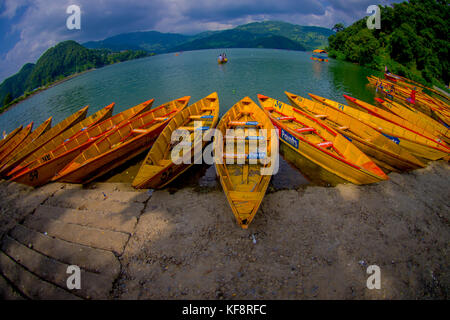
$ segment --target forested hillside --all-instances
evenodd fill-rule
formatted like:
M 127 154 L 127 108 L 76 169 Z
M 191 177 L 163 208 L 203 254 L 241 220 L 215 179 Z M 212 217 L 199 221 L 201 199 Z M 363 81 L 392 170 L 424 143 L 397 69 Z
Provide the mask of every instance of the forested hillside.
M 426 84 L 448 84 L 450 79 L 449 74 L 449 51 L 450 43 L 448 39 L 448 23 L 450 16 L 450 2 L 445 0 L 412 0 L 407 2 L 381 7 L 381 29 L 368 30 L 365 18 L 329 37 L 329 56 L 357 63 L 378 70 L 384 70 L 385 65 L 392 72 Z

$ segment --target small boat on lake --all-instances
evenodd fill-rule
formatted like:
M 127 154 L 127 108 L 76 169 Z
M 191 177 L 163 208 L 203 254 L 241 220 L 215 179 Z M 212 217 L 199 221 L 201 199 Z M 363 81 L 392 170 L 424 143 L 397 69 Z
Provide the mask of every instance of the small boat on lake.
M 316 49 L 315 51 L 314 49 L 312 56 L 311 55 L 311 60 L 326 62 L 328 62 L 328 54 L 325 50 L 321 49 Z

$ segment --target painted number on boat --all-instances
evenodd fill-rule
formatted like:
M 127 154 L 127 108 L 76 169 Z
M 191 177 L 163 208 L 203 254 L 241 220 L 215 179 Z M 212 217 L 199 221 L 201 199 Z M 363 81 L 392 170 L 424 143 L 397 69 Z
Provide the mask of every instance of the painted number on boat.
M 38 171 L 36 170 L 34 170 L 29 173 L 29 177 L 30 181 L 35 181 L 33 180 L 38 179 Z
M 282 103 L 281 102 L 277 100 L 275 103 L 275 107 L 277 107 L 279 109 L 283 108 L 282 107 Z
M 289 133 L 287 132 L 283 129 L 281 129 L 281 139 L 285 141 L 285 142 L 289 144 L 296 149 L 298 149 L 299 145 L 299 140 L 295 137 Z
M 344 105 L 340 104 L 338 104 L 338 109 L 344 110 Z

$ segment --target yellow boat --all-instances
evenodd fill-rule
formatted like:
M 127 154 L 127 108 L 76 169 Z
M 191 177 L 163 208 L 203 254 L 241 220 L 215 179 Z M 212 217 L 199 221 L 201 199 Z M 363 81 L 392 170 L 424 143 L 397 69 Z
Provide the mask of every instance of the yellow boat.
M 33 122 L 31 122 L 9 141 L 8 143 L 4 144 L 0 150 L 0 159 L 7 156 L 8 155 L 13 151 L 28 137 L 32 130 L 33 124 Z
M 39 158 L 29 163 L 25 166 L 10 179 L 13 181 L 35 187 L 45 184 L 50 180 L 70 162 L 96 141 L 101 138 L 111 130 L 150 109 L 154 100 L 152 99 L 134 107 L 130 108 L 87 129 L 80 132 L 65 142 L 55 149 L 43 155 Z
M 72 137 L 80 132 L 85 130 L 94 125 L 101 122 L 106 119 L 110 118 L 112 114 L 114 106 L 114 103 L 113 103 L 101 109 L 89 117 L 71 127 L 41 146 L 36 150 L 23 159 L 15 168 L 8 173 L 8 176 L 15 176 L 18 172 L 23 170 L 32 162 L 38 159 L 67 141 Z
M 308 95 L 314 100 L 341 111 L 353 117 L 370 126 L 376 130 L 382 133 L 417 157 L 418 157 L 430 160 L 437 160 L 447 156 L 450 151 L 450 149 L 440 143 L 417 134 L 412 131 L 380 118 L 359 110 L 319 96 L 311 94 Z
M 224 64 L 228 62 L 228 59 L 226 58 L 222 60 L 218 59 L 217 62 L 218 60 L 218 64 Z
M 211 135 L 212 129 L 216 127 L 219 116 L 219 101 L 217 93 L 215 92 L 184 109 L 175 116 L 161 133 L 149 152 L 132 184 L 136 188 L 150 188 L 155 189 L 164 187 L 184 172 L 194 164 L 193 157 L 201 155 L 194 152 L 201 152 L 208 142 L 202 139 L 202 133 L 207 136 Z M 172 134 L 184 134 L 184 141 L 172 141 Z M 172 156 L 173 150 L 179 150 L 178 154 Z
M 375 98 L 376 101 L 385 108 L 414 124 L 419 127 L 444 140 L 447 144 L 450 143 L 450 129 L 428 116 L 420 112 L 415 109 L 404 106 L 391 100 L 386 100 Z
M 88 183 L 149 149 L 160 133 L 175 115 L 187 105 L 190 97 L 184 97 L 163 104 L 140 115 L 110 131 L 84 151 L 58 173 L 55 176 L 51 181 L 57 181 L 73 183 Z
M 52 116 L 50 118 L 43 122 L 38 128 L 33 131 L 13 150 L 7 154 L 5 154 L 0 157 L 0 167 L 4 164 L 5 164 L 17 154 L 21 151 L 23 147 L 28 145 L 38 138 L 43 134 L 48 131 L 51 127 Z
M 327 172 L 322 175 L 328 181 L 333 184 L 344 181 L 348 181 L 357 184 L 368 184 L 378 182 L 389 178 L 369 157 L 362 152 L 346 138 L 314 117 L 307 113 L 277 100 L 261 95 L 257 95 L 260 103 L 266 113 L 279 131 L 279 139 L 291 149 L 296 152 L 297 156 L 308 160 Z M 303 171 L 306 167 L 298 167 L 303 173 L 308 174 Z
M 87 106 L 73 114 L 62 121 L 48 131 L 32 142 L 28 146 L 24 146 L 24 148 L 11 159 L 10 159 L 8 163 L 3 165 L 0 170 L 0 176 L 3 176 L 26 158 L 30 154 L 38 149 L 49 141 L 50 141 L 72 126 L 83 120 L 86 116 L 88 110 Z
M 15 129 L 11 132 L 4 138 L 1 140 L 0 141 L 0 148 L 6 143 L 10 141 L 16 134 L 22 130 L 23 126 L 19 126 L 19 127 Z
M 429 99 L 423 97 L 420 93 L 416 94 L 414 101 L 411 101 L 410 97 L 410 93 L 405 92 L 390 84 L 387 84 L 380 79 L 368 77 L 370 84 L 376 86 L 377 92 L 382 94 L 389 99 L 416 109 L 425 114 L 433 118 L 438 121 L 442 122 L 445 126 L 449 126 L 450 122 L 450 111 L 443 107 L 434 103 Z
M 432 140 L 442 143 L 441 139 L 437 136 L 426 130 L 393 113 L 377 107 L 358 99 L 351 97 L 347 95 L 343 95 L 349 104 L 348 105 L 360 110 L 366 111 L 370 114 L 378 117 L 395 124 L 401 127 Z
M 263 172 L 264 168 L 268 170 L 272 165 L 269 160 L 271 156 L 271 141 L 274 128 L 269 118 L 249 97 L 245 97 L 231 108 L 222 118 L 217 127 L 224 139 L 214 139 L 215 161 L 215 167 L 229 204 L 238 223 L 243 229 L 247 229 L 257 212 L 264 197 L 272 175 Z M 227 134 L 227 129 L 234 129 L 234 135 Z
M 328 125 L 348 139 L 357 147 L 371 158 L 379 166 L 389 171 L 405 171 L 425 167 L 425 164 L 420 161 L 406 150 L 395 143 L 374 129 L 358 120 L 346 114 L 322 104 L 285 91 L 285 93 L 292 105 L 311 113 L 316 118 Z

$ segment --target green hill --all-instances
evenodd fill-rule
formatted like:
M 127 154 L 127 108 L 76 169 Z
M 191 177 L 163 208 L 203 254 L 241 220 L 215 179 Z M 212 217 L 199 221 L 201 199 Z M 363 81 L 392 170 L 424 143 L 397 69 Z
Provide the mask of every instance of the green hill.
M 277 21 L 266 21 L 246 24 L 235 28 L 221 31 L 207 31 L 191 36 L 167 33 L 161 33 L 153 31 L 122 34 L 99 41 L 93 41 L 82 44 L 89 48 L 104 48 L 116 50 L 120 49 L 139 49 L 157 53 L 162 53 L 179 51 L 184 50 L 193 50 L 217 48 L 244 48 L 255 47 L 274 48 L 296 50 L 310 50 L 327 46 L 328 44 L 328 37 L 334 33 L 332 30 L 324 28 L 303 26 Z
M 423 0 L 410 0 L 412 1 L 395 4 L 391 7 L 381 7 L 381 30 L 368 30 L 365 19 L 361 19 L 342 31 L 329 37 L 329 56 L 357 63 L 375 69 L 383 71 L 386 65 L 391 72 L 396 73 L 427 85 L 443 83 L 448 84 L 450 79 L 449 74 L 449 51 L 450 45 L 448 38 L 450 11 L 449 1 Z
M 94 68 L 98 68 L 113 63 L 143 57 L 150 55 L 144 51 L 127 51 L 116 53 L 106 50 L 94 50 L 85 48 L 76 42 L 69 40 L 60 43 L 46 51 L 38 60 L 35 64 L 28 63 L 16 74 L 4 80 L 0 85 L 0 107 L 4 107 L 9 104 L 15 102 L 13 100 L 36 89 L 50 84 L 67 76 Z

